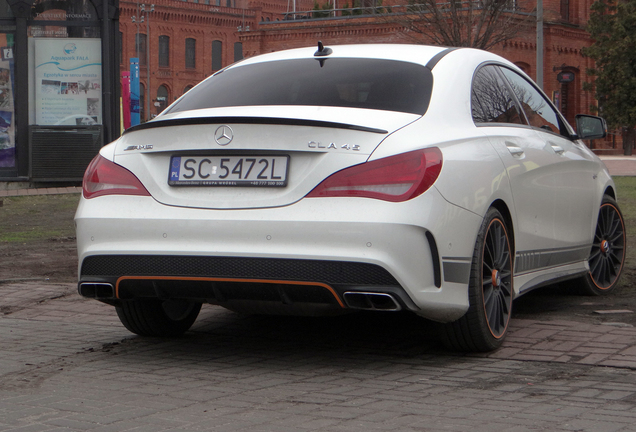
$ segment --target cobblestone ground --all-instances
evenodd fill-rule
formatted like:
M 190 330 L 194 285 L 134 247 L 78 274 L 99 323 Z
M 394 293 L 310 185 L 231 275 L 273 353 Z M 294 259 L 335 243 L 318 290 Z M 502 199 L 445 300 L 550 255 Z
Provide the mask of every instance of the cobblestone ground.
M 636 431 L 636 328 L 563 322 L 516 319 L 503 349 L 488 355 L 460 355 L 447 352 L 438 343 L 433 325 L 410 315 L 359 314 L 341 317 L 316 319 L 242 316 L 211 306 L 205 306 L 198 321 L 185 337 L 174 339 L 139 338 L 127 332 L 119 322 L 112 307 L 78 298 L 74 286 L 28 282 L 1 285 L 0 334 L 0 431 L 374 431 Z

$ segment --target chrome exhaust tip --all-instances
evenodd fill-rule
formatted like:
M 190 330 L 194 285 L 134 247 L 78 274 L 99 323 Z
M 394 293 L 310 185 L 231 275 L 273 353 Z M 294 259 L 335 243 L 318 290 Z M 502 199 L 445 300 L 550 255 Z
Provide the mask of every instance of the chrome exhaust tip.
M 80 284 L 78 290 L 80 295 L 84 297 L 95 299 L 115 299 L 115 290 L 113 285 L 109 283 L 102 283 L 98 282 L 96 283 L 84 282 Z
M 402 309 L 400 305 L 391 294 L 384 293 L 364 292 L 350 292 L 352 291 L 343 293 L 343 295 L 345 302 L 349 308 L 364 310 L 387 311 L 399 311 Z

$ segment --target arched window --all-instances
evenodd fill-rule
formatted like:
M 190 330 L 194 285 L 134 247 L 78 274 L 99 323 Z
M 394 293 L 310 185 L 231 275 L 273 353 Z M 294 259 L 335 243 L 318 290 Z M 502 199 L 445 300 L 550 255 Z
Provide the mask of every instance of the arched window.
M 563 115 L 570 124 L 575 124 L 575 115 L 578 109 L 578 95 L 575 89 L 579 88 L 577 84 L 578 80 L 578 69 L 570 67 L 562 69 L 562 73 L 567 74 L 573 78 L 560 82 L 560 106 L 558 107 Z
M 529 76 L 531 72 L 529 64 L 524 62 L 515 62 L 514 64 L 518 67 L 525 73 Z
M 240 42 L 236 42 L 234 45 L 234 60 L 235 62 L 243 59 L 243 50 L 242 43 Z
M 183 94 L 187 93 L 187 92 L 193 88 L 193 85 L 187 85 L 184 89 Z
M 157 110 L 157 114 L 161 113 L 168 105 L 168 101 L 169 95 L 167 87 L 164 85 L 160 85 L 157 90 L 157 95 L 155 103 L 155 106 Z
M 188 69 L 196 69 L 196 39 L 191 38 L 187 38 L 185 42 L 185 67 Z
M 147 66 L 147 38 L 146 34 L 136 34 L 136 38 L 135 55 L 138 55 L 139 61 L 140 66 Z
M 169 47 L 170 41 L 170 37 L 165 35 L 159 36 L 158 59 L 159 67 L 170 67 L 170 52 Z
M 222 69 L 222 42 L 219 40 L 214 40 L 212 43 L 212 70 L 215 71 Z
M 570 22 L 570 1 L 568 0 L 561 0 L 560 3 L 560 11 L 562 20 L 566 22 Z

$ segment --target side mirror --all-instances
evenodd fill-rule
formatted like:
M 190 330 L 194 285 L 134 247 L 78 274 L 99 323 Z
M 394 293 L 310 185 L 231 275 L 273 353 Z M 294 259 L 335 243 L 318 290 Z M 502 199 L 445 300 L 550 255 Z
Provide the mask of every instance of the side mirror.
M 607 125 L 604 119 L 597 116 L 578 114 L 575 118 L 577 130 L 577 138 L 583 140 L 604 138 L 607 134 Z

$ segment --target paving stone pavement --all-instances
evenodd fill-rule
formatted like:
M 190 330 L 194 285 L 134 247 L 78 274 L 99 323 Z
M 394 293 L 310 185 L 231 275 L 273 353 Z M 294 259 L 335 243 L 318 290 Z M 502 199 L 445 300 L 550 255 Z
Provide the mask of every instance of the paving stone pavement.
M 368 313 L 329 318 L 258 317 L 237 315 L 217 307 L 206 306 L 191 331 L 181 338 L 169 339 L 141 338 L 130 334 L 120 324 L 112 307 L 78 297 L 74 285 L 27 281 L 1 284 L 0 349 L 0 431 L 374 431 L 636 431 L 636 329 L 574 322 L 513 319 L 510 335 L 501 351 L 482 355 L 450 354 L 439 345 L 433 324 L 410 315 Z
M 513 319 L 504 348 L 490 354 L 466 355 L 446 352 L 436 339 L 434 325 L 411 315 L 363 314 L 321 319 L 241 316 L 212 306 L 205 306 L 193 329 L 180 339 L 141 338 L 130 334 L 120 323 L 112 307 L 78 297 L 75 285 L 28 281 L 17 281 L 0 286 L 0 431 L 25 432 L 118 431 L 388 431 L 636 431 L 636 328 L 569 321 Z M 612 175 L 636 175 L 636 157 L 603 157 Z M 66 193 L 79 193 L 81 188 L 0 189 L 0 196 Z

